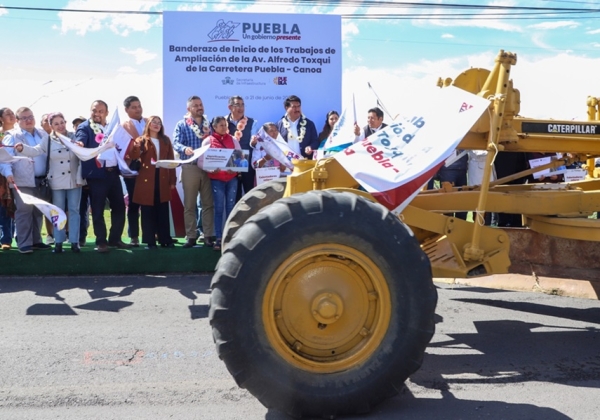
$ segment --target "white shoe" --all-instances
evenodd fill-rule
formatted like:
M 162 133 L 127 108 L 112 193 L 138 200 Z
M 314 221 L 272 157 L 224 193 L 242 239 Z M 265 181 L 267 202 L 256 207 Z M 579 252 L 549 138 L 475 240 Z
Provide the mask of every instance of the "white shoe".
M 46 241 L 45 241 L 47 245 L 51 245 L 55 243 L 55 242 L 54 238 L 50 235 L 47 235 L 46 237 Z

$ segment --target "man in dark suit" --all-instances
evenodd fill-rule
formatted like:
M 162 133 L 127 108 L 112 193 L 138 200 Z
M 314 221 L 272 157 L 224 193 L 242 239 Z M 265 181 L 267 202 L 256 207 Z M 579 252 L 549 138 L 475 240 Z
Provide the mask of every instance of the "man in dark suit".
M 282 137 L 288 144 L 291 149 L 298 154 L 308 158 L 312 158 L 312 154 L 318 149 L 319 143 L 317 131 L 314 123 L 303 115 L 301 109 L 301 101 L 299 97 L 292 95 L 285 99 L 284 106 L 286 113 L 276 124 L 279 131 Z
M 97 252 L 104 253 L 109 251 L 108 246 L 120 248 L 130 248 L 121 239 L 125 222 L 125 207 L 123 190 L 119 176 L 120 174 L 115 149 L 109 149 L 106 154 L 106 160 L 92 159 L 81 163 L 82 167 L 82 177 L 89 183 L 93 225 L 96 238 Z M 81 123 L 76 130 L 75 140 L 82 142 L 85 148 L 97 148 L 102 137 L 107 127 L 108 106 L 102 99 L 92 102 L 91 111 L 91 118 Z M 108 198 L 111 211 L 111 223 L 110 232 L 107 241 L 107 231 L 104 216 L 105 203 Z

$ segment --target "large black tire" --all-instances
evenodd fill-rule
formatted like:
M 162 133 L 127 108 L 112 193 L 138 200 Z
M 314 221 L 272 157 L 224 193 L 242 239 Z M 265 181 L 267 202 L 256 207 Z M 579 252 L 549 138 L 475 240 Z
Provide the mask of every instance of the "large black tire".
M 277 200 L 282 198 L 286 187 L 287 178 L 279 178 L 262 184 L 254 188 L 244 195 L 236 204 L 232 210 L 227 220 L 223 231 L 222 244 L 222 254 L 226 249 L 230 241 L 239 229 L 249 218 Z
M 315 191 L 281 199 L 250 218 L 240 229 L 219 261 L 212 283 L 209 316 L 218 353 L 239 386 L 248 389 L 265 407 L 278 409 L 295 417 L 310 416 L 329 417 L 367 412 L 376 404 L 396 394 L 407 378 L 421 366 L 425 349 L 434 333 L 434 312 L 437 300 L 429 261 L 410 231 L 400 220 L 383 207 L 351 193 Z

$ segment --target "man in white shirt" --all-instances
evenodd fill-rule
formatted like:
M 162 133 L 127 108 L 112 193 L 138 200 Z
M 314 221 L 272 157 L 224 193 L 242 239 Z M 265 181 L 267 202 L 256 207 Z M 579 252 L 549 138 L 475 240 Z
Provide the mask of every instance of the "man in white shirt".
M 124 157 L 127 163 L 130 163 L 130 159 L 128 158 L 129 150 L 132 146 L 134 140 L 143 134 L 147 120 L 142 116 L 143 110 L 141 103 L 138 97 L 134 96 L 128 96 L 123 103 L 124 107 L 129 119 L 121 124 L 131 137 L 131 141 L 126 151 L 122 151 Z M 128 234 L 130 241 L 130 246 L 139 247 L 139 233 L 140 205 L 133 202 L 136 178 L 134 175 L 133 177 L 123 177 L 126 187 L 129 199 L 127 210 Z

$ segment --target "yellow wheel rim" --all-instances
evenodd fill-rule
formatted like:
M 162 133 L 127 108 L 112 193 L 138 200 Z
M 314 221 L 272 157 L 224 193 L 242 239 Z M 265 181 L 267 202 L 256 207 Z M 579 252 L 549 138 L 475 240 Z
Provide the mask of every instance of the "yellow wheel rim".
M 265 292 L 262 307 L 262 315 L 267 337 L 274 350 L 289 363 L 303 370 L 322 373 L 333 373 L 349 369 L 366 361 L 380 345 L 388 329 L 391 315 L 391 300 L 387 283 L 381 272 L 371 259 L 358 250 L 340 244 L 318 244 L 304 249 L 288 257 L 278 268 L 270 279 Z

